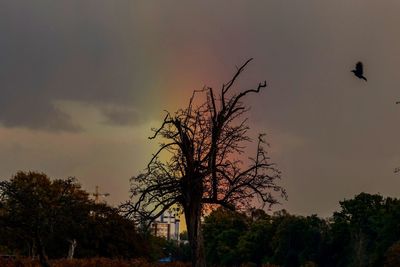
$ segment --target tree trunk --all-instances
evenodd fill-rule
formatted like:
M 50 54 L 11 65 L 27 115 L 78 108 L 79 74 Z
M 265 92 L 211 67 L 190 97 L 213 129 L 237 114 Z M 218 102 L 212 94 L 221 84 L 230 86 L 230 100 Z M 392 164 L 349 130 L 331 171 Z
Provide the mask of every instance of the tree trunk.
M 204 245 L 202 232 L 201 225 L 201 202 L 197 203 L 191 203 L 190 207 L 185 208 L 185 216 L 187 227 L 188 237 L 191 250 L 192 266 L 195 267 L 204 267 L 206 266 L 204 250 Z
M 35 236 L 37 247 L 37 251 L 39 255 L 39 261 L 42 267 L 51 267 L 47 260 L 47 258 L 45 254 L 45 251 L 44 246 L 38 232 L 36 232 L 36 236 Z
M 184 211 L 187 227 L 188 237 L 191 250 L 191 254 L 192 264 L 193 267 L 205 267 L 206 265 L 204 250 L 203 236 L 201 226 L 202 204 L 203 190 L 203 186 L 201 176 L 196 174 L 194 175 L 185 177 L 182 182 L 183 198 L 183 203 Z
M 76 246 L 77 246 L 77 242 L 76 239 L 71 239 L 73 240 L 69 240 L 67 241 L 71 244 L 70 245 L 67 258 L 69 259 L 73 259 L 74 258 L 74 254 Z
M 357 261 L 356 266 L 358 267 L 362 267 L 367 266 L 367 256 L 365 244 L 365 236 L 360 228 L 359 228 L 358 232 L 356 236 L 356 259 Z

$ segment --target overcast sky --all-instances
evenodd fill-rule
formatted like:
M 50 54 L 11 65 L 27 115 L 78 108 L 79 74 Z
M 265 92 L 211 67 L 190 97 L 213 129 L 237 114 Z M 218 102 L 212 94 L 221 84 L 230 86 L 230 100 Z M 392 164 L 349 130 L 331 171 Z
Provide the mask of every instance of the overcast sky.
M 272 158 L 283 172 L 282 185 L 287 189 L 289 197 L 280 207 L 297 214 L 318 214 L 326 217 L 338 208 L 338 202 L 361 192 L 380 193 L 386 196 L 400 197 L 400 176 L 393 173 L 393 169 L 400 165 L 400 106 L 394 103 L 400 99 L 400 2 L 396 0 L 276 1 L 111 1 L 107 0 L 29 1 L 7 0 L 0 3 L 0 178 L 8 179 L 19 170 L 32 170 L 44 172 L 54 178 L 77 177 L 87 191 L 92 191 L 98 184 L 101 191 L 110 193 L 108 203 L 117 204 L 128 198 L 129 178 L 143 170 L 158 144 L 148 139 L 151 127 L 158 127 L 166 110 L 173 111 L 186 105 L 192 91 L 205 85 L 217 88 L 232 77 L 236 67 L 252 56 L 254 60 L 241 78 L 240 87 L 250 88 L 267 79 L 268 87 L 261 94 L 249 97 L 251 136 L 256 137 L 258 132 L 266 132 Z M 368 82 L 355 78 L 350 71 L 358 60 L 363 61 Z

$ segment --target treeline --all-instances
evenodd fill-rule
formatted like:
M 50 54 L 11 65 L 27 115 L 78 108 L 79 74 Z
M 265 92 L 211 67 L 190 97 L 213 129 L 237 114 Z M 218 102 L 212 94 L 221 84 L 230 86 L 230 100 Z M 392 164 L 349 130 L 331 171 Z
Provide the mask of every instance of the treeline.
M 205 218 L 203 225 L 207 262 L 212 266 L 231 266 L 268 264 L 289 267 L 305 266 L 338 267 L 355 267 L 400 266 L 400 200 L 362 193 L 352 199 L 341 201 L 339 210 L 328 219 L 322 219 L 315 215 L 309 216 L 296 216 L 281 210 L 271 215 L 256 209 L 242 213 L 219 208 Z M 39 258 L 42 266 L 46 266 L 48 259 L 69 258 L 94 258 L 98 257 L 120 259 L 144 258 L 150 262 L 170 255 L 174 258 L 183 261 L 190 261 L 190 251 L 188 245 L 178 244 L 153 236 L 148 232 L 137 229 L 132 221 L 122 216 L 118 210 L 105 204 L 95 203 L 75 178 L 52 180 L 43 173 L 29 172 L 20 172 L 8 180 L 0 182 L 0 254 L 7 254 L 30 258 Z
M 138 233 L 133 222 L 121 215 L 117 209 L 101 203 L 96 203 L 90 198 L 89 193 L 83 190 L 75 178 L 53 180 L 43 173 L 29 172 L 19 172 L 9 180 L 0 182 L 0 254 L 14 255 L 21 257 L 39 258 L 43 266 L 47 266 L 48 259 L 54 259 L 71 257 L 78 258 L 104 257 L 109 258 L 145 258 L 149 260 L 156 260 L 167 255 L 176 249 L 164 239 L 157 238 L 147 233 Z
M 238 266 L 244 263 L 253 263 L 258 265 L 268 263 L 288 267 L 308 266 L 335 267 L 347 266 L 368 267 L 388 266 L 395 267 L 400 266 L 400 200 L 392 198 L 385 198 L 379 195 L 361 193 L 354 198 L 340 202 L 341 210 L 334 213 L 330 219 L 323 219 L 313 215 L 307 217 L 291 215 L 284 211 L 279 211 L 270 216 L 262 210 L 252 210 L 245 214 L 221 209 L 215 211 L 205 218 L 204 230 L 207 261 L 218 266 Z

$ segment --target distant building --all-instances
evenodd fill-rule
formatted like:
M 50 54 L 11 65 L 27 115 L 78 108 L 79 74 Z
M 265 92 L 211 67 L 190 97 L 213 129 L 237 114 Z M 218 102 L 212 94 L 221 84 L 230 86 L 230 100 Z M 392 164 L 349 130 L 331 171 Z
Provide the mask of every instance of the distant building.
M 163 237 L 167 239 L 168 240 L 175 240 L 180 241 L 179 230 L 180 219 L 175 213 L 168 211 L 167 211 L 158 218 L 151 224 L 151 228 L 154 235 L 159 237 Z

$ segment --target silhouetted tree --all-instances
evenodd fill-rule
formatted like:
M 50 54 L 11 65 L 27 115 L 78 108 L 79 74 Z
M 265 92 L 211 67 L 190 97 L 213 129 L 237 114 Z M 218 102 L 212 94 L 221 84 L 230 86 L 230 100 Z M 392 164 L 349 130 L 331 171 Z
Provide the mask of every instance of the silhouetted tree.
M 73 228 L 79 227 L 79 221 L 84 215 L 89 213 L 89 203 L 87 193 L 80 189 L 74 178 L 70 178 L 66 180 L 57 180 L 51 181 L 44 173 L 28 172 L 18 172 L 11 180 L 0 182 L 0 199 L 2 211 L 0 218 L 1 224 L 12 233 L 17 234 L 15 238 L 20 239 L 27 243 L 31 255 L 38 253 L 40 262 L 42 266 L 49 266 L 47 259 L 45 247 L 49 240 L 60 233 L 64 239 L 70 238 L 71 239 L 76 237 L 67 235 L 73 234 Z M 53 243 L 58 247 L 59 243 Z
M 281 217 L 277 216 L 274 223 L 277 225 L 273 238 L 272 245 L 274 248 L 274 261 L 284 267 L 302 266 L 308 262 L 317 262 L 322 253 L 322 248 L 327 227 L 325 221 L 319 218 L 315 215 L 305 217 L 283 214 L 284 216 Z
M 76 252 L 76 257 L 79 258 L 91 257 L 124 258 L 130 258 L 148 256 L 150 253 L 149 242 L 142 236 L 141 236 L 136 232 L 134 222 L 119 213 L 118 209 L 114 208 L 102 203 L 98 203 L 93 205 L 90 215 L 82 223 L 82 231 L 77 239 L 79 248 Z
M 205 218 L 203 227 L 205 243 L 205 250 L 207 261 L 213 265 L 222 266 L 239 266 L 242 261 L 243 254 L 239 253 L 237 247 L 241 236 L 248 231 L 249 225 L 249 220 L 245 215 L 238 212 L 228 210 L 224 208 L 219 208 L 211 213 L 210 215 Z
M 66 257 L 71 242 L 76 241 L 77 245 L 74 256 L 78 258 L 89 257 L 108 257 L 112 258 L 119 257 L 127 258 L 138 257 L 158 258 L 161 253 L 150 255 L 157 246 L 156 242 L 139 235 L 136 231 L 134 222 L 119 213 L 119 210 L 105 204 L 97 203 L 89 199 L 89 194 L 83 190 L 75 178 L 50 180 L 45 174 L 33 172 L 19 172 L 9 180 L 0 182 L 0 253 L 17 254 L 23 256 L 34 256 L 39 255 L 42 266 L 47 266 L 47 257 L 51 259 Z
M 400 240 L 400 200 L 391 198 L 385 198 L 380 195 L 373 194 L 361 193 L 352 199 L 341 201 L 340 204 L 342 211 L 334 213 L 332 227 L 335 246 L 330 248 L 332 252 L 339 255 L 340 261 L 348 260 L 342 264 L 337 264 L 334 266 L 382 266 L 384 263 L 384 255 L 390 246 Z
M 271 246 L 271 242 L 273 237 L 274 232 L 272 226 L 272 221 L 273 217 L 266 214 L 264 210 L 255 209 L 250 211 L 249 215 L 250 217 L 250 222 L 249 226 L 248 231 L 241 233 L 237 247 L 237 254 L 240 255 L 243 262 L 255 263 L 258 266 L 262 266 L 263 261 L 266 261 L 272 257 L 273 251 Z
M 328 220 L 319 218 L 315 215 L 305 216 L 292 215 L 283 210 L 274 213 L 271 217 L 259 210 L 252 210 L 247 213 L 247 217 L 242 213 L 219 209 L 214 211 L 206 217 L 203 226 L 206 252 L 209 263 L 218 266 L 238 266 L 244 263 L 253 263 L 259 266 L 266 263 L 276 264 L 283 267 L 296 266 L 350 267 L 400 266 L 400 200 L 393 198 L 361 193 L 351 199 L 340 202 L 341 211 L 334 213 L 333 217 Z
M 265 151 L 263 135 L 259 135 L 255 156 L 249 159 L 249 165 L 245 164 L 238 156 L 243 153 L 245 142 L 249 141 L 247 119 L 243 117 L 249 107 L 243 103 L 246 96 L 253 93 L 259 93 L 261 89 L 266 87 L 266 81 L 259 83 L 256 89 L 241 90 L 237 93 L 232 93 L 233 87 L 238 77 L 252 59 L 249 59 L 238 69 L 231 80 L 223 85 L 218 96 L 214 95 L 214 89 L 208 88 L 194 92 L 187 108 L 178 110 L 174 115 L 167 113 L 160 128 L 154 130 L 154 134 L 150 139 L 158 137 L 165 141 L 151 159 L 145 172 L 131 179 L 132 201 L 122 206 L 128 215 L 137 216 L 150 222 L 175 205 L 181 206 L 187 223 L 188 236 L 191 248 L 193 266 L 205 266 L 203 240 L 200 221 L 205 204 L 219 205 L 232 209 L 236 207 L 248 207 L 256 197 L 260 203 L 271 205 L 278 202 L 275 193 L 286 198 L 285 190 L 276 184 L 276 180 L 280 178 L 280 172 L 270 160 Z M 202 103 L 196 105 L 198 94 L 205 95 L 207 99 Z M 163 161 L 160 156 L 164 152 L 169 153 L 169 160 Z

